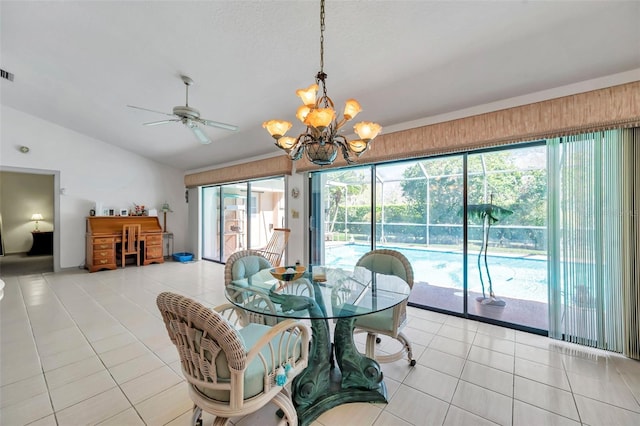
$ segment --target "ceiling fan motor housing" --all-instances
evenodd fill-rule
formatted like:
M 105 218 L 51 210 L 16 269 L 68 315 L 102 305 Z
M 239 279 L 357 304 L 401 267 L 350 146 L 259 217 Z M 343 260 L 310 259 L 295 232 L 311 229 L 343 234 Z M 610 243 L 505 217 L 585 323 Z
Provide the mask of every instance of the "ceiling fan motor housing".
M 179 117 L 184 118 L 193 119 L 197 119 L 200 117 L 200 113 L 197 109 L 189 107 L 190 106 L 175 106 L 173 109 L 173 114 Z

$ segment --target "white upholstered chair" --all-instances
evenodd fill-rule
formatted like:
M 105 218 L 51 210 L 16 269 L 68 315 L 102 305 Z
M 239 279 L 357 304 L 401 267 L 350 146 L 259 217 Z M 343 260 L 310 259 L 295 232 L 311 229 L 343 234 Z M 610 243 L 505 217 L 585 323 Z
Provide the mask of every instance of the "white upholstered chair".
M 225 312 L 236 309 L 231 303 L 212 310 L 189 298 L 169 292 L 164 292 L 157 296 L 157 303 L 170 338 L 177 348 L 183 373 L 188 383 L 189 394 L 194 403 L 192 425 L 202 425 L 202 411 L 215 415 L 214 426 L 226 425 L 231 417 L 244 416 L 256 411 L 271 401 L 283 411 L 279 424 L 298 425 L 297 414 L 287 386 L 291 380 L 305 369 L 308 363 L 309 331 L 305 325 L 295 320 L 282 321 L 273 327 L 252 323 L 238 330 L 225 316 Z

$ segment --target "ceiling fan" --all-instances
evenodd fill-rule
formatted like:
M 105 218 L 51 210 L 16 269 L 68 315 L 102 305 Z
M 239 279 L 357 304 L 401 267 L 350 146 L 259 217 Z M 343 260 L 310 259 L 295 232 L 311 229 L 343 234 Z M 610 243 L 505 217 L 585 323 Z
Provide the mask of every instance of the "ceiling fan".
M 193 80 L 187 76 L 182 75 L 181 78 L 186 87 L 186 101 L 184 106 L 174 106 L 172 114 L 131 105 L 127 105 L 128 107 L 170 116 L 175 118 L 163 120 L 145 123 L 142 125 L 151 126 L 165 124 L 175 122 L 180 122 L 191 130 L 202 144 L 209 144 L 211 141 L 204 131 L 197 124 L 201 124 L 212 127 L 233 131 L 238 131 L 238 126 L 201 118 L 198 110 L 189 106 L 188 101 L 188 94 L 189 86 L 193 85 Z

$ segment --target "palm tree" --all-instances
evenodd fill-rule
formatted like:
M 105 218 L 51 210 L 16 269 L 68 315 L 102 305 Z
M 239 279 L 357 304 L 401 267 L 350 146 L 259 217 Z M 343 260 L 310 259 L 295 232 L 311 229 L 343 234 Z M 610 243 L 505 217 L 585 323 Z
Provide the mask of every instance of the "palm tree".
M 487 252 L 489 240 L 489 234 L 491 225 L 497 222 L 501 219 L 512 214 L 512 211 L 492 204 L 493 198 L 492 194 L 490 203 L 470 205 L 467 208 L 468 216 L 478 219 L 482 222 L 482 239 L 481 246 L 477 261 L 482 289 L 483 296 L 476 299 L 484 304 L 488 304 L 500 306 L 505 306 L 506 304 L 503 300 L 497 299 L 493 291 L 491 278 L 489 272 L 487 257 Z M 482 271 L 481 260 L 483 256 L 484 251 L 484 262 L 489 288 L 489 298 L 486 297 L 484 281 Z

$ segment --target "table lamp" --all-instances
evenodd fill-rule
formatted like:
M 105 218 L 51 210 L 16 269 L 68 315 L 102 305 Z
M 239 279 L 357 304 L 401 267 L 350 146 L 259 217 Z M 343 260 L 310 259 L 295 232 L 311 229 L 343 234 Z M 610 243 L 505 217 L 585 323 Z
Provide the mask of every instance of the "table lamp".
M 166 202 L 162 205 L 161 210 L 163 213 L 163 232 L 167 233 L 166 220 L 167 212 L 172 212 L 168 203 Z
M 38 221 L 43 220 L 43 216 L 39 213 L 35 213 L 31 216 L 31 220 L 34 221 L 35 221 L 35 228 L 34 232 L 39 232 L 38 225 Z

